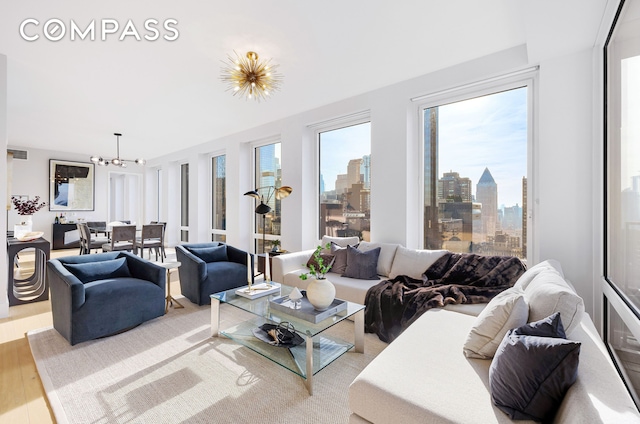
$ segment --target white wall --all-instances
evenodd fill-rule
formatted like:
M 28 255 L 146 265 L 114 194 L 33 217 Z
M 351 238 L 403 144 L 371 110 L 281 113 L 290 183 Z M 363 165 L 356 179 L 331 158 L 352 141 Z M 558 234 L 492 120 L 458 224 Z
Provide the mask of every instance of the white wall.
M 7 317 L 9 310 L 7 290 L 8 286 L 8 269 L 6 245 L 6 219 L 0 219 L 0 318 Z M 6 152 L 7 142 L 7 56 L 0 54 L 0 145 Z M 2 199 L 3 207 L 6 202 L 7 196 L 7 178 L 5 157 L 4 153 L 0 159 L 3 164 L 0 173 L 0 199 Z
M 49 192 L 49 160 L 53 159 L 83 162 L 90 162 L 86 154 L 63 153 L 55 151 L 8 146 L 12 148 L 28 151 L 28 160 L 13 160 L 13 175 L 12 194 L 27 195 L 31 198 L 37 195 L 43 200 L 48 202 Z M 74 220 L 82 218 L 89 221 L 108 221 L 108 199 L 109 193 L 108 174 L 112 167 L 102 167 L 95 165 L 95 211 L 79 211 L 64 213 L 69 220 Z M 51 242 L 52 226 L 57 212 L 48 210 L 48 205 L 33 215 L 33 230 L 45 232 L 43 237 Z M 116 172 L 138 174 L 143 178 L 143 168 L 131 166 L 125 169 L 118 168 Z M 18 215 L 13 208 L 8 214 L 8 222 L 9 228 L 13 228 L 18 219 Z

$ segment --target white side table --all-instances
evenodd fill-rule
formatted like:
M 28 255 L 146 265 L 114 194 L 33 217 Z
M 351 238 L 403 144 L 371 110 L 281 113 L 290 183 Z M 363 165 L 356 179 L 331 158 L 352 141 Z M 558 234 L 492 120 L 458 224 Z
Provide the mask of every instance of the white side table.
M 181 262 L 177 261 L 173 262 L 153 262 L 153 263 L 166 269 L 167 275 L 166 279 L 167 293 L 166 299 L 165 314 L 168 312 L 169 306 L 171 303 L 171 306 L 177 309 L 180 308 L 185 308 L 176 299 L 172 297 L 171 293 L 170 282 L 171 272 L 178 269 L 181 265 Z

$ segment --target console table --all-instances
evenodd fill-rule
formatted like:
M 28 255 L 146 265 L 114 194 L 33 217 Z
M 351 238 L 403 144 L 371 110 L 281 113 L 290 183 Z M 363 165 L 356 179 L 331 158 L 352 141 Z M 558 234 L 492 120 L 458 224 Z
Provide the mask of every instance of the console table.
M 46 263 L 50 256 L 50 242 L 42 238 L 34 240 L 22 242 L 14 238 L 7 238 L 7 244 L 8 266 L 8 284 L 7 288 L 9 304 L 10 306 L 46 300 L 49 299 L 49 292 L 46 279 Z M 34 265 L 33 274 L 26 278 L 15 278 L 14 270 L 18 267 L 17 256 L 23 249 L 34 249 Z
M 55 250 L 61 249 L 80 248 L 80 236 L 75 223 L 71 224 L 54 224 L 52 226 L 52 249 Z

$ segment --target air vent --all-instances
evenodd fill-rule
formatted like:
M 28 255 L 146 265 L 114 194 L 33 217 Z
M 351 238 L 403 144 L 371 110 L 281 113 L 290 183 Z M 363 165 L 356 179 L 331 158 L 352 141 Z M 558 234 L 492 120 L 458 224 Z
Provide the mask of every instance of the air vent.
M 13 154 L 13 158 L 16 159 L 23 160 L 27 160 L 28 158 L 28 151 L 24 150 L 7 149 L 7 152 Z

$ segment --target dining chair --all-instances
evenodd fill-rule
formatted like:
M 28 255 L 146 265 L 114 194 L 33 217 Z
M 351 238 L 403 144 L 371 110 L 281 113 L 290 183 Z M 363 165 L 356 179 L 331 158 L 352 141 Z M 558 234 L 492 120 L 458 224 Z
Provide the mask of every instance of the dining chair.
M 149 259 L 151 256 L 151 249 L 155 249 L 155 260 L 157 261 L 159 255 L 163 263 L 165 258 L 164 249 L 164 229 L 162 224 L 147 224 L 142 226 L 142 232 L 140 237 L 136 237 L 134 248 L 136 254 L 140 251 L 140 257 L 144 257 L 144 249 L 149 248 Z
M 155 221 L 151 221 L 150 224 L 160 224 L 163 226 L 163 230 L 162 245 L 161 250 L 164 257 L 165 258 L 167 258 L 166 252 L 164 246 L 165 239 L 164 238 L 166 231 L 167 222 Z
M 87 223 L 78 223 L 77 225 L 80 233 L 81 247 L 81 254 L 90 254 L 92 249 L 101 249 L 104 243 L 108 243 L 109 239 L 105 236 L 101 236 L 93 235 Z
M 129 251 L 133 251 L 136 238 L 136 225 L 114 225 L 111 230 L 111 241 L 102 245 L 103 252 L 112 251 L 119 251 L 124 250 Z

